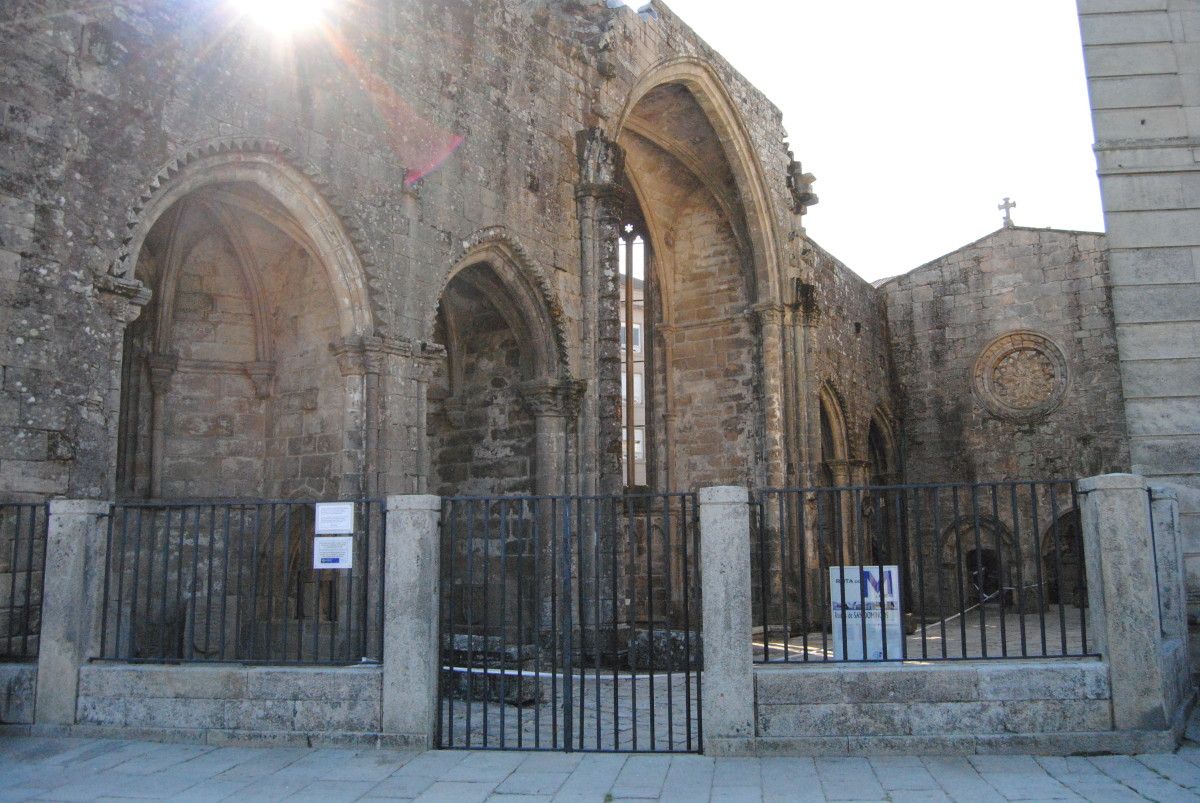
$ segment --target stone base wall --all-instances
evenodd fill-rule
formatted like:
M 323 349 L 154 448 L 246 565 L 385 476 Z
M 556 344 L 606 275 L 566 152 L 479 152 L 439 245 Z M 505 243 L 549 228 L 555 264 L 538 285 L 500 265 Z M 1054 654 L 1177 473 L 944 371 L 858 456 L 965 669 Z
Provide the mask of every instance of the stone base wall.
M 0 724 L 29 724 L 33 722 L 35 691 L 37 668 L 37 663 L 0 663 Z
M 1170 733 L 1114 733 L 1107 663 L 1096 660 L 970 662 L 931 666 L 872 666 L 756 667 L 757 720 L 754 753 L 833 754 L 1024 752 L 1062 754 L 1081 752 L 1127 752 L 1131 749 L 1174 749 L 1174 736 Z
M 378 742 L 381 728 L 381 671 L 378 667 L 320 668 L 249 668 L 238 666 L 161 666 L 91 665 L 81 667 L 74 733 L 217 743 L 328 744 Z

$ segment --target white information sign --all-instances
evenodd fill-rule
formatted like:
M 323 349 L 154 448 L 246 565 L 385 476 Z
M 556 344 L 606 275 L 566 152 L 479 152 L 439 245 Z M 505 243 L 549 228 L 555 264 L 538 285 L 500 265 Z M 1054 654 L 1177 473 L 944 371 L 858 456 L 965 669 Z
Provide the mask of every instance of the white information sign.
M 875 660 L 902 660 L 903 634 L 898 566 L 858 566 L 830 567 L 830 587 L 834 652 L 835 660 L 852 661 Z
M 353 568 L 353 538 L 349 536 L 337 536 L 333 537 L 314 537 L 313 564 L 313 569 L 332 569 L 347 570 Z
M 330 535 L 353 534 L 355 521 L 354 503 L 316 503 L 315 508 L 315 534 L 320 535 Z

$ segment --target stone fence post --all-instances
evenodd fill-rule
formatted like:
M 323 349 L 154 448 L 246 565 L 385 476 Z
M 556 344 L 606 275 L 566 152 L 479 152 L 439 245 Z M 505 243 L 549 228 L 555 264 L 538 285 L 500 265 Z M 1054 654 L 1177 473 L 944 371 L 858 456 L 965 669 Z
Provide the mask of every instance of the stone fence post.
M 703 672 L 704 750 L 708 755 L 752 754 L 755 734 L 751 604 L 751 560 L 749 495 L 744 487 L 711 487 L 699 490 L 701 580 L 702 584 Z
M 90 500 L 55 500 L 50 502 L 46 551 L 34 720 L 37 726 L 63 727 L 74 725 L 80 665 L 98 653 L 102 611 L 104 568 L 106 557 L 106 530 L 110 502 Z
M 1162 590 L 1156 563 L 1150 494 L 1146 481 L 1138 475 L 1112 474 L 1081 480 L 1079 485 L 1090 611 L 1089 646 L 1102 654 L 1109 666 L 1114 722 L 1116 730 L 1163 731 L 1171 726 L 1174 718 L 1172 685 L 1176 682 L 1164 672 L 1163 627 L 1159 601 Z
M 411 747 L 431 750 L 435 745 L 440 652 L 439 647 L 440 544 L 439 531 L 441 499 L 436 496 L 388 496 L 385 544 L 384 626 L 382 708 L 382 730 L 386 735 L 399 736 Z

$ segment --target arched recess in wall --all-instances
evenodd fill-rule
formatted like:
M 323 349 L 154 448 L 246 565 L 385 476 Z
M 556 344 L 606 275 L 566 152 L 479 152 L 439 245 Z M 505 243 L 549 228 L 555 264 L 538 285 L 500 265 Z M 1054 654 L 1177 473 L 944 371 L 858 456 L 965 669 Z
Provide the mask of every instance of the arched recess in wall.
M 194 152 L 160 174 L 134 214 L 127 251 L 114 265 L 115 273 L 139 280 L 154 291 L 152 301 L 125 333 L 117 476 L 121 495 L 178 498 L 257 496 L 328 498 L 360 492 L 366 467 L 361 375 L 344 375 L 329 346 L 376 333 L 378 319 L 361 259 L 337 212 L 306 173 L 289 162 L 283 150 L 240 145 Z
M 429 331 L 432 340 L 445 346 L 445 355 L 435 367 L 428 386 L 427 427 L 430 448 L 431 490 L 442 495 L 532 493 L 546 488 L 546 481 L 558 482 L 565 469 L 565 423 L 569 410 L 551 410 L 556 401 L 566 407 L 571 386 L 566 358 L 566 339 L 557 302 L 526 255 L 509 237 L 494 234 L 469 240 L 467 250 L 447 275 Z M 540 415 L 553 415 L 558 428 L 552 449 L 543 448 Z
M 961 515 L 943 531 L 940 541 L 939 601 L 944 615 L 960 612 L 982 604 L 1014 604 L 1019 585 L 1017 581 L 1021 571 L 1020 559 L 1010 528 L 1002 520 L 987 514 Z
M 762 368 L 749 312 L 755 305 L 779 299 L 776 223 L 754 146 L 731 96 L 708 64 L 691 57 L 668 61 L 649 70 L 633 87 L 616 129 L 615 139 L 624 151 L 625 203 L 619 297 L 602 301 L 602 316 L 619 317 L 622 325 L 631 314 L 639 331 L 627 336 L 620 369 L 626 386 L 623 431 L 624 449 L 646 461 L 627 482 L 667 490 L 711 484 L 743 484 L 755 480 L 761 455 L 758 424 L 762 409 L 753 391 Z M 623 302 L 632 297 L 632 312 Z
M 1077 507 L 1060 514 L 1041 534 L 1041 581 L 1043 585 L 1043 596 L 1047 604 L 1080 607 L 1088 607 L 1087 581 L 1085 567 L 1081 512 Z
M 846 484 L 850 481 L 844 472 L 848 456 L 848 438 L 843 408 L 836 391 L 826 382 L 819 390 L 819 419 L 821 454 L 819 460 L 821 484 L 827 487 Z
M 867 483 L 876 486 L 893 484 L 901 480 L 898 451 L 894 431 L 890 423 L 890 418 L 884 410 L 878 408 L 870 420 L 867 429 L 866 453 L 868 461 L 868 472 Z

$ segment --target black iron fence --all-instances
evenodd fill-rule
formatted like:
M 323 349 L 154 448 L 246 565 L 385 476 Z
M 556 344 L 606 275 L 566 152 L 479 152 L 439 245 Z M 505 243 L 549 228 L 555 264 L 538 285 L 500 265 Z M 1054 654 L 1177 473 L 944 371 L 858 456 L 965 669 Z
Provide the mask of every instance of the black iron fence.
M 808 662 L 1033 658 L 1090 655 L 1087 627 L 1087 591 L 1080 520 L 1074 484 L 1068 480 L 764 490 L 754 498 L 754 653 L 756 662 Z
M 439 693 L 439 745 L 449 748 L 663 752 L 698 751 L 701 739 L 700 683 L 701 648 L 697 508 L 694 494 L 608 496 L 448 498 L 442 504 L 441 675 Z
M 307 501 L 253 501 L 205 502 L 121 502 L 113 505 L 109 519 L 100 658 L 137 662 L 234 662 L 272 664 L 346 664 L 382 660 L 385 506 L 381 501 L 361 500 L 351 503 L 353 514 L 348 528 L 350 568 L 313 568 L 328 560 L 344 563 L 347 555 L 314 556 L 316 503 Z
M 0 661 L 28 661 L 37 659 L 40 641 L 42 596 L 48 520 L 48 513 L 46 504 L 0 503 Z

